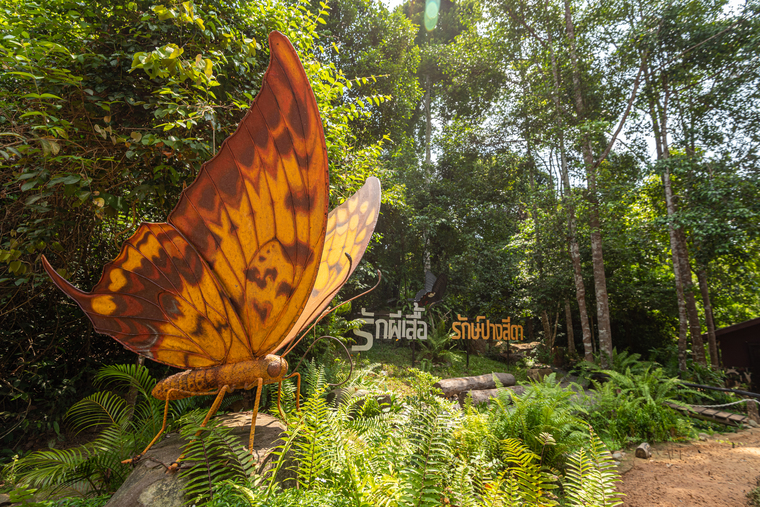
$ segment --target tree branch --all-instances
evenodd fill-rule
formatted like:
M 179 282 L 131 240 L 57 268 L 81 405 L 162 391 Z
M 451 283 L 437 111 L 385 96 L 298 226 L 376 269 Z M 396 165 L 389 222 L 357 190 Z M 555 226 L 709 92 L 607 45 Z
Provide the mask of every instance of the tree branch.
M 639 68 L 638 73 L 634 82 L 633 88 L 624 113 L 615 132 L 606 148 L 597 161 L 594 163 L 593 170 L 597 169 L 601 163 L 605 160 L 612 148 L 626 121 L 636 97 L 641 77 L 646 61 L 648 54 L 645 53 L 642 59 L 642 62 Z

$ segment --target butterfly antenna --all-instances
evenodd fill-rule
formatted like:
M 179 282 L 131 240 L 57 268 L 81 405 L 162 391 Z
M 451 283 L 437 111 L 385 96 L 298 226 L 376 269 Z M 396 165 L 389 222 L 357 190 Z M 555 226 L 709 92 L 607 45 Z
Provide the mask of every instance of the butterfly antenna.
M 353 360 L 347 347 L 342 341 L 335 337 L 329 335 L 325 335 L 318 338 L 311 344 L 307 350 L 303 355 L 293 370 L 294 372 L 297 371 L 300 365 L 306 356 L 315 345 L 320 341 L 324 339 L 331 339 L 335 341 L 341 345 L 346 353 L 348 359 L 350 363 L 350 370 L 348 374 L 344 380 L 338 383 L 328 383 L 325 385 L 336 387 L 345 384 L 350 378 L 352 374 L 354 365 Z
M 374 287 L 332 308 L 325 310 L 301 335 L 301 337 L 291 344 L 281 356 L 283 358 L 293 350 L 293 349 L 323 318 L 340 307 L 375 290 L 380 283 L 382 277 L 380 270 L 377 270 L 378 280 Z M 351 272 L 352 258 L 348 253 L 345 253 L 349 260 L 349 268 L 347 271 L 346 280 L 337 288 L 340 289 L 347 279 Z M 337 292 L 337 290 L 325 297 L 322 301 L 323 302 L 329 298 L 333 298 Z

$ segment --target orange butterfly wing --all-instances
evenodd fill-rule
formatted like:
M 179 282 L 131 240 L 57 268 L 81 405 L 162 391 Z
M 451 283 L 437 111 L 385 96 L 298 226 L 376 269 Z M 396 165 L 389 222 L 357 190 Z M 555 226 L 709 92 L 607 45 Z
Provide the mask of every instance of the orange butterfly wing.
M 293 46 L 281 33 L 270 33 L 270 64 L 264 77 L 262 88 L 236 132 L 222 144 L 218 154 L 203 166 L 194 183 L 186 189 L 166 224 L 143 224 L 124 246 L 119 258 L 105 266 L 103 276 L 91 294 L 83 293 L 64 281 L 44 259 L 44 266 L 57 285 L 83 308 L 98 331 L 112 336 L 132 350 L 159 361 L 179 367 L 203 367 L 246 360 L 275 350 L 296 322 L 313 288 L 324 244 L 328 199 L 327 157 L 323 130 L 313 93 Z M 174 261 L 185 254 L 190 275 Z
M 254 356 L 260 357 L 276 349 L 282 338 L 292 328 L 311 292 L 324 242 L 328 200 L 327 156 L 322 125 L 313 93 L 297 55 L 288 40 L 281 34 L 274 32 L 270 35 L 271 60 L 261 90 L 235 133 L 223 143 L 217 155 L 202 168 L 195 182 L 184 192 L 177 206 L 168 219 L 196 248 L 215 273 L 241 319 L 249 340 L 249 347 Z
M 381 185 L 377 178 L 371 177 L 352 197 L 329 213 L 325 244 L 316 280 L 308 301 L 300 317 L 282 344 L 286 345 L 290 342 L 317 317 L 321 314 L 356 268 L 365 251 L 376 225 L 380 207 Z M 346 253 L 351 256 L 351 261 L 346 257 Z
M 133 236 L 125 242 L 118 257 L 106 265 L 101 279 L 89 294 L 81 292 L 56 273 L 43 255 L 43 265 L 57 286 L 70 297 L 75 300 L 91 320 L 96 331 L 113 337 L 131 350 L 154 360 L 178 367 L 198 368 L 245 360 L 250 358 L 242 325 L 231 304 L 205 263 L 190 244 L 170 224 L 141 224 Z

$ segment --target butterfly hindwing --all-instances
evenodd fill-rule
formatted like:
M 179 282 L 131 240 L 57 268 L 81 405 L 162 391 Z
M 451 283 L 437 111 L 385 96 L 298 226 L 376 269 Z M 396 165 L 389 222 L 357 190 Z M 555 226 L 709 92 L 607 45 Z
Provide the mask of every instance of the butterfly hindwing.
M 364 253 L 376 225 L 380 206 L 381 186 L 377 178 L 371 177 L 356 193 L 342 204 L 330 212 L 327 225 L 326 237 L 318 272 L 310 297 L 300 317 L 282 344 L 284 345 L 290 342 L 326 308 L 356 267 Z M 350 255 L 351 261 L 345 255 Z

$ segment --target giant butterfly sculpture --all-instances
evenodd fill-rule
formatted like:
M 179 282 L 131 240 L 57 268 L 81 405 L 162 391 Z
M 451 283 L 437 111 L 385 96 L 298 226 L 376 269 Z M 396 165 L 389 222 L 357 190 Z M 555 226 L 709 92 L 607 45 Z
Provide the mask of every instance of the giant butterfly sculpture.
M 271 57 L 260 91 L 236 131 L 222 144 L 218 153 L 203 165 L 194 183 L 184 191 L 166 223 L 143 223 L 124 244 L 118 257 L 104 267 L 103 276 L 90 293 L 82 292 L 63 279 L 43 256 L 43 265 L 55 284 L 82 308 L 98 332 L 112 336 L 130 350 L 158 362 L 187 370 L 158 382 L 151 395 L 166 402 L 163 427 L 146 449 L 130 462 L 143 456 L 165 430 L 169 401 L 200 395 L 217 395 L 202 425 L 215 413 L 227 391 L 257 387 L 249 443 L 252 451 L 261 387 L 288 378 L 288 363 L 274 352 L 291 343 L 306 326 L 325 311 L 328 304 L 353 271 L 364 252 L 375 227 L 380 204 L 380 181 L 372 177 L 348 200 L 328 214 L 328 166 L 324 133 L 315 98 L 296 52 L 286 37 L 274 31 L 269 37 Z

